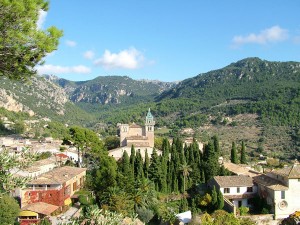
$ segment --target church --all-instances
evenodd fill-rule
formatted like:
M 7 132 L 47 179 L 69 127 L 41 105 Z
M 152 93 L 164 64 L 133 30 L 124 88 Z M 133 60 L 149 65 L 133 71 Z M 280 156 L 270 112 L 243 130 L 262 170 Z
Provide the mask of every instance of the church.
M 131 151 L 131 146 L 134 146 L 136 151 L 140 151 L 143 158 L 144 158 L 146 151 L 150 158 L 154 148 L 154 129 L 155 123 L 154 119 L 149 107 L 145 120 L 145 124 L 142 126 L 134 123 L 130 124 L 119 124 L 120 134 L 120 147 L 109 151 L 109 156 L 113 157 L 117 160 L 121 158 L 125 150 L 130 157 Z M 157 149 L 157 154 L 161 156 L 161 151 Z
M 122 124 L 119 126 L 120 132 L 120 146 L 122 147 L 127 146 L 131 147 L 133 145 L 136 147 L 154 147 L 154 128 L 155 122 L 149 107 L 144 126 L 141 126 L 134 123 L 130 125 L 128 124 Z

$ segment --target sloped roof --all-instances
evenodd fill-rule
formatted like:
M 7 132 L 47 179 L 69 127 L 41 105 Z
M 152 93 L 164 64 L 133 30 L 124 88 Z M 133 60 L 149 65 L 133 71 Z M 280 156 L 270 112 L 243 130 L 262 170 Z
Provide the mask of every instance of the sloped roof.
M 252 170 L 242 165 L 235 164 L 230 162 L 224 162 L 223 164 L 225 168 L 234 173 L 238 175 L 243 175 L 253 177 L 258 175 L 261 173 Z
M 300 178 L 300 165 L 295 164 L 294 166 L 293 164 L 293 166 L 280 169 L 271 171 L 271 173 L 280 175 L 286 177 L 290 179 L 296 179 Z
M 130 124 L 130 128 L 143 128 L 139 125 L 134 123 L 131 125 Z
M 28 181 L 29 186 L 31 184 L 62 184 L 66 182 L 72 178 L 80 174 L 85 171 L 86 171 L 86 168 L 80 168 L 76 167 L 64 166 L 65 167 L 56 168 L 48 172 L 41 175 L 36 179 L 29 182 Z
M 276 191 L 287 190 L 288 190 L 288 187 L 286 186 L 281 182 L 266 175 L 262 174 L 253 178 L 255 183 L 257 183 L 268 188 Z
M 57 157 L 63 158 L 67 158 L 69 157 L 65 154 L 61 153 L 58 153 L 54 155 Z
M 128 140 L 148 140 L 148 137 L 144 136 L 130 136 L 125 138 Z
M 50 216 L 51 214 L 52 213 L 60 207 L 58 206 L 42 202 L 36 202 L 38 203 L 34 203 L 27 205 L 21 209 L 22 211 L 26 210 L 35 212 L 41 214 L 45 215 Z
M 253 180 L 251 177 L 247 176 L 239 175 L 241 176 L 215 176 L 213 179 L 218 183 L 220 187 L 250 187 L 254 185 Z

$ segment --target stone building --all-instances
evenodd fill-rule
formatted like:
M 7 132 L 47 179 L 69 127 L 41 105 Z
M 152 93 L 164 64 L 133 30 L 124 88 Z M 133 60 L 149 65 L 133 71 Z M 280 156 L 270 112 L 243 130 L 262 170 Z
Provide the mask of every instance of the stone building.
M 149 108 L 148 112 L 146 116 L 145 124 L 144 126 L 140 126 L 140 125 L 134 123 L 130 125 L 128 124 L 122 124 L 119 126 L 120 130 L 120 146 L 122 147 L 126 147 L 124 146 L 130 147 L 133 145 L 136 147 L 154 147 L 154 128 L 155 122 Z
M 255 183 L 257 183 L 258 187 L 258 192 L 260 197 L 264 198 L 271 207 L 271 210 L 274 215 L 275 219 L 285 218 L 296 211 L 300 211 L 300 204 L 299 200 L 300 192 L 300 165 L 297 163 L 293 165 L 293 166 L 271 171 L 265 174 L 260 175 L 253 178 Z

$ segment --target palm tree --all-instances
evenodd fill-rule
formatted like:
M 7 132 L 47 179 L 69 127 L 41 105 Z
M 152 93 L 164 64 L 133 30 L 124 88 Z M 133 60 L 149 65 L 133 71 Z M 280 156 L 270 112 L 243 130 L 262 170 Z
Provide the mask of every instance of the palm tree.
M 190 172 L 192 172 L 192 170 L 191 166 L 186 164 L 186 162 L 185 162 L 181 165 L 180 166 L 179 170 L 182 172 L 184 180 L 183 179 L 184 183 L 184 194 L 185 192 L 185 191 L 186 186 L 185 188 L 186 184 L 185 186 L 186 181 L 185 183 L 187 177 L 189 176 Z

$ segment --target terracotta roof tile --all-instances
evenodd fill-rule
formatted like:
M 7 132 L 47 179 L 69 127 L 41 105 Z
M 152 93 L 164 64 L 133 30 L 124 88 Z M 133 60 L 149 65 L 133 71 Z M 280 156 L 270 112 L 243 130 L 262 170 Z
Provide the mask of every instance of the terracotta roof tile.
M 51 214 L 52 213 L 60 207 L 50 204 L 42 202 L 36 202 L 38 203 L 34 203 L 27 205 L 21 209 L 22 211 L 26 210 L 35 212 L 41 214 L 50 216 Z
M 240 175 L 242 176 L 216 176 L 213 178 L 220 186 L 221 187 L 249 187 L 253 186 L 253 180 L 251 177 L 247 176 Z
M 247 168 L 245 166 L 236 164 L 229 162 L 224 162 L 223 164 L 225 168 L 234 173 L 238 175 L 244 175 L 253 177 L 259 175 L 260 173 Z
M 280 169 L 271 171 L 271 173 L 277 174 L 282 176 L 287 177 L 291 179 L 296 179 L 300 178 L 300 166 L 298 165 L 293 165 L 293 166 Z
M 36 179 L 29 182 L 28 181 L 29 186 L 31 184 L 62 184 L 69 180 L 75 176 L 78 175 L 83 172 L 86 171 L 86 168 L 80 168 L 76 167 L 64 166 L 65 167 L 56 168 L 48 172 L 41 175 Z
M 255 183 L 257 183 L 270 189 L 277 191 L 284 190 L 288 190 L 288 187 L 286 186 L 281 182 L 266 175 L 262 174 L 262 175 L 257 176 L 253 178 Z
M 134 123 L 131 125 L 130 124 L 130 128 L 143 128 L 139 125 Z

